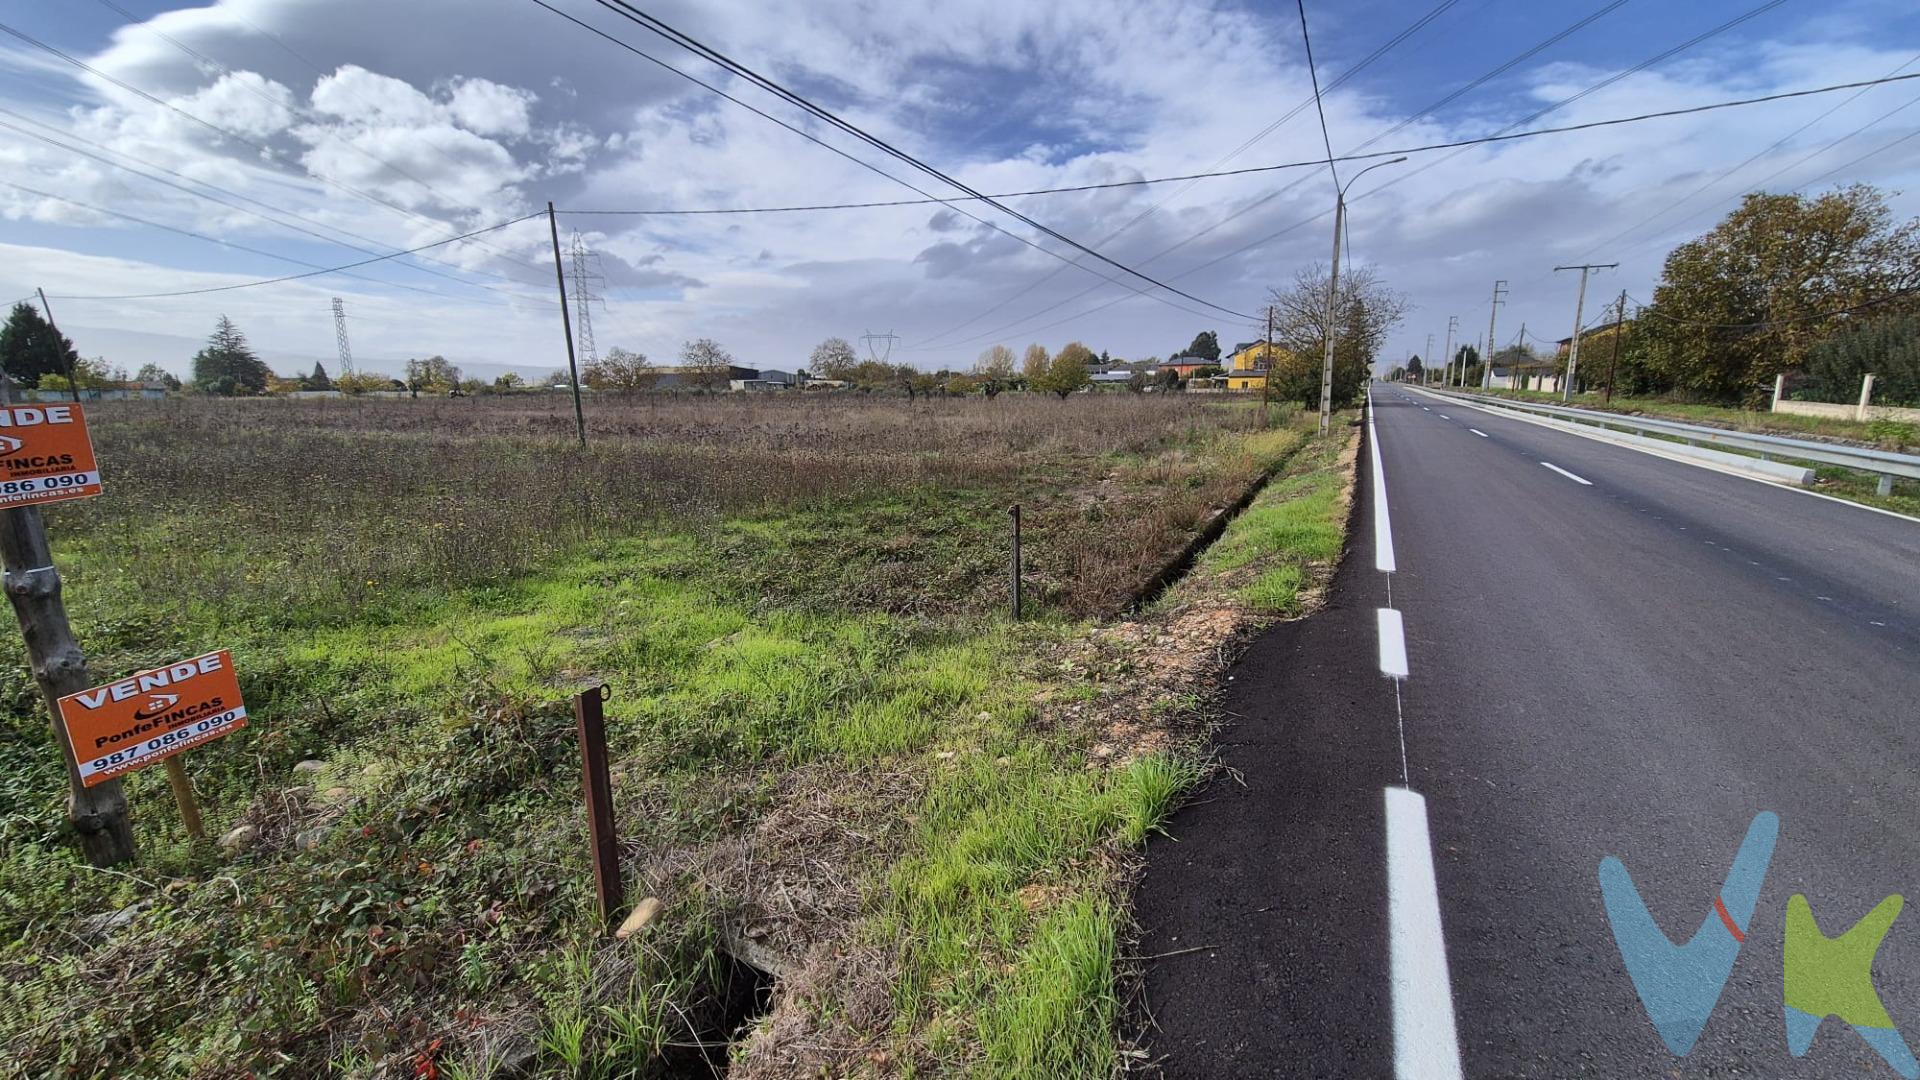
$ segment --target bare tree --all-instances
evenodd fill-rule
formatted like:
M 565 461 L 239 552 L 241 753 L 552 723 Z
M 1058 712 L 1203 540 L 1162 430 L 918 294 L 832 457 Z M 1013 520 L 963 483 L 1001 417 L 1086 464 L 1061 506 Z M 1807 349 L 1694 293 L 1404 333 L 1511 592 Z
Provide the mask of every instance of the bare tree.
M 1014 378 L 1014 355 L 1011 349 L 1003 345 L 996 344 L 984 351 L 976 361 L 974 373 L 982 392 L 990 399 L 1011 384 Z
M 680 352 L 685 380 L 694 388 L 704 390 L 724 389 L 728 384 L 729 369 L 734 362 L 733 356 L 711 338 L 702 338 L 684 343 Z
M 809 360 L 809 367 L 814 377 L 839 381 L 849 380 L 858 360 L 853 346 L 844 338 L 830 337 L 814 348 Z
M 1274 342 L 1284 353 L 1268 370 L 1274 396 L 1308 405 L 1318 404 L 1328 323 L 1329 275 L 1325 266 L 1317 264 L 1297 272 L 1290 286 L 1269 290 L 1274 316 Z M 1370 376 L 1372 365 L 1392 328 L 1402 320 L 1409 307 L 1406 297 L 1382 284 L 1373 268 L 1361 267 L 1342 274 L 1335 318 L 1333 401 L 1337 408 L 1355 400 Z
M 605 355 L 588 364 L 582 378 L 587 386 L 597 389 L 635 391 L 652 389 L 659 374 L 645 355 L 616 346 L 609 349 Z

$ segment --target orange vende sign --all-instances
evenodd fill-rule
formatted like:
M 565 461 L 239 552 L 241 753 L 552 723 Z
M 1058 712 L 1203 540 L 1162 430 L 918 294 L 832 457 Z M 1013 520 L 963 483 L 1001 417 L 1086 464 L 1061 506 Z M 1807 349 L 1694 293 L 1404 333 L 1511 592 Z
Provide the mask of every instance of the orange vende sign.
M 103 490 L 83 411 L 78 404 L 0 405 L 0 507 L 37 504 L 97 495 Z
M 223 650 L 164 667 L 141 672 L 122 680 L 61 698 L 58 703 L 61 720 L 68 732 L 84 786 L 93 786 L 246 726 L 246 713 L 229 651 Z

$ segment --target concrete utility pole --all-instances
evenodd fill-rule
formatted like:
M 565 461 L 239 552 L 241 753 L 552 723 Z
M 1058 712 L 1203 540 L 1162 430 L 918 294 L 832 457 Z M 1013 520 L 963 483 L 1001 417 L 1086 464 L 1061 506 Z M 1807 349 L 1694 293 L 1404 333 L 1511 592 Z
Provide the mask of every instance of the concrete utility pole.
M 60 347 L 61 336 L 55 323 L 43 288 L 36 289 L 50 329 L 54 336 L 54 346 L 65 360 L 66 350 Z M 74 365 L 71 360 L 66 360 L 67 374 L 71 399 L 76 403 L 81 400 Z
M 1338 302 L 1339 263 L 1345 222 L 1344 194 L 1360 176 L 1375 168 L 1404 162 L 1408 159 L 1404 156 L 1377 163 L 1361 170 L 1348 180 L 1346 185 L 1337 187 L 1330 280 L 1327 300 L 1319 433 L 1324 436 L 1330 429 L 1331 404 L 1334 364 L 1336 327 L 1339 307 Z
M 0 559 L 4 564 L 4 587 L 23 632 L 31 670 L 53 718 L 52 729 L 66 763 L 69 779 L 68 815 L 90 864 L 104 867 L 132 861 L 136 854 L 126 798 L 119 778 L 85 786 L 65 725 L 59 719 L 58 699 L 90 688 L 91 680 L 84 655 L 74 637 L 63 605 L 61 579 L 53 562 L 40 509 L 32 505 L 0 510 Z M 11 379 L 0 373 L 0 406 L 11 402 Z
M 1433 336 L 1430 332 L 1426 337 L 1425 351 L 1426 359 L 1423 364 L 1422 385 L 1431 385 L 1433 373 L 1431 366 L 1431 359 L 1433 358 L 1432 343 Z
M 1617 268 L 1619 264 L 1584 264 L 1554 267 L 1555 272 L 1577 269 L 1581 271 L 1581 275 L 1567 369 L 1562 388 L 1563 402 L 1570 402 L 1576 372 L 1581 333 L 1585 290 L 1590 271 Z
M 548 207 L 550 233 L 560 299 L 560 307 L 566 344 L 579 444 L 584 448 L 586 440 L 579 374 L 575 354 L 573 334 L 567 303 L 565 272 L 557 232 L 557 221 L 553 205 L 549 200 Z
M 1446 365 L 1443 385 L 1450 386 L 1456 385 L 1455 361 L 1453 343 L 1454 335 L 1458 326 L 1458 315 L 1450 315 L 1446 335 Z
M 1482 356 L 1483 376 L 1482 374 L 1482 389 L 1491 389 L 1492 353 L 1497 351 L 1495 328 L 1498 307 L 1505 302 L 1503 298 L 1507 291 L 1506 280 L 1496 280 L 1494 285 L 1486 343 L 1487 354 Z
M 1624 322 L 1624 312 L 1627 296 L 1623 289 L 1618 300 L 1615 331 L 1613 337 L 1611 353 L 1607 372 L 1603 403 L 1610 404 L 1614 386 L 1614 379 Z

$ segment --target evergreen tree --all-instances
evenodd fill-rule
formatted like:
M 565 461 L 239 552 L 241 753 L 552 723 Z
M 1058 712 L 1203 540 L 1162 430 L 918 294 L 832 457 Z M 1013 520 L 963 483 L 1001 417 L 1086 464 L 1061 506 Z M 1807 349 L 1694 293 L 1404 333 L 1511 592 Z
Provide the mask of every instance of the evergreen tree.
M 317 361 L 313 370 L 302 382 L 302 388 L 311 391 L 325 391 L 334 389 L 333 383 L 325 371 L 323 365 Z
M 265 392 L 272 373 L 251 349 L 243 335 L 226 315 L 222 315 L 207 345 L 193 359 L 194 384 L 203 391 L 222 396 L 258 395 Z
M 25 301 L 15 305 L 4 327 L 0 329 L 0 368 L 25 386 L 37 387 L 42 376 L 51 374 L 64 376 L 77 365 L 78 355 L 71 342 L 52 327 L 35 307 Z

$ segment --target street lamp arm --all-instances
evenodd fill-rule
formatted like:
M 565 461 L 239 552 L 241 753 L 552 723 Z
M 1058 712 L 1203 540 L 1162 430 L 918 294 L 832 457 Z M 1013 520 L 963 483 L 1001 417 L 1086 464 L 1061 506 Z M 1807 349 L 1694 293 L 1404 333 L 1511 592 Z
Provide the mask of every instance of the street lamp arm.
M 1350 189 L 1354 182 L 1373 169 L 1406 161 L 1408 156 L 1404 156 L 1374 163 L 1354 174 L 1340 190 L 1340 196 L 1344 199 L 1345 192 Z

